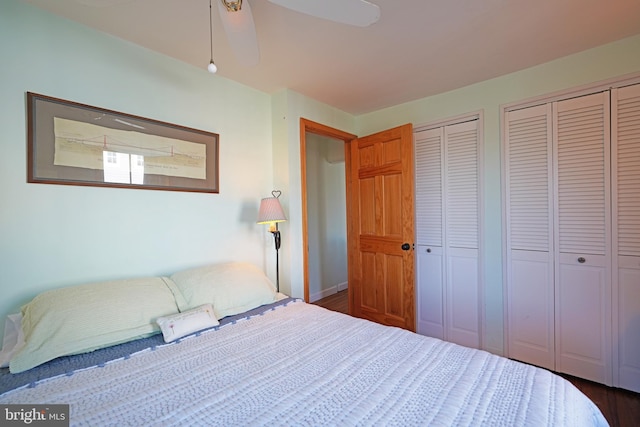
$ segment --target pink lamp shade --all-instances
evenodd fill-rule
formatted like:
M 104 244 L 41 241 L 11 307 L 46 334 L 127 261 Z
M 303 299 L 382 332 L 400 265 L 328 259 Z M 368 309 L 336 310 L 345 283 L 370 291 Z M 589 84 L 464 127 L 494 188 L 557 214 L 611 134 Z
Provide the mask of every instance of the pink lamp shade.
M 274 197 L 269 197 L 267 198 L 263 198 L 261 201 L 259 210 L 257 223 L 260 224 L 280 222 L 286 221 L 287 219 L 278 198 Z

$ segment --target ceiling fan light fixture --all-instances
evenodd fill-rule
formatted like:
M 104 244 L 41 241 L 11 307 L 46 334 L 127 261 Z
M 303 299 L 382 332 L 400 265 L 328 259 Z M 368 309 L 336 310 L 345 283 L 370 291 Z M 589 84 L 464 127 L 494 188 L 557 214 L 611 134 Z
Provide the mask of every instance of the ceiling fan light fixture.
M 210 62 L 207 67 L 208 71 L 214 75 L 217 71 L 217 67 L 214 62 L 213 57 L 213 41 L 212 20 L 212 7 L 211 0 L 209 0 L 209 4 L 210 12 L 209 10 L 210 26 L 210 43 L 211 53 Z
M 222 3 L 229 12 L 237 12 L 241 10 L 242 8 L 242 0 L 221 0 Z

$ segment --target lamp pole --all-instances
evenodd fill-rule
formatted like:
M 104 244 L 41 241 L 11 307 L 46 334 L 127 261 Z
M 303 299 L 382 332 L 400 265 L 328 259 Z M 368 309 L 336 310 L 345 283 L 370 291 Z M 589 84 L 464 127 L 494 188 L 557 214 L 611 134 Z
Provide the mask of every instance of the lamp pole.
M 276 253 L 276 280 L 277 292 L 279 292 L 279 249 L 281 245 L 281 235 L 279 230 L 278 229 L 278 224 L 276 221 L 275 226 L 275 231 L 272 231 L 273 236 L 274 234 L 274 238 Z
M 279 292 L 279 251 L 281 244 L 281 235 L 278 226 L 278 222 L 286 221 L 286 217 L 278 199 L 282 192 L 278 190 L 271 191 L 272 197 L 263 198 L 261 201 L 258 213 L 258 224 L 269 224 L 269 232 L 273 233 L 276 252 L 276 282 L 277 292 Z

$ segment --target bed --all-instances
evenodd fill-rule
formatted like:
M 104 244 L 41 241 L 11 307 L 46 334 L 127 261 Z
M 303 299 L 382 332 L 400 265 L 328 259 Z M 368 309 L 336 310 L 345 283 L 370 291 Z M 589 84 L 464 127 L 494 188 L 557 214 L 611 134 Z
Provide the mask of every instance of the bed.
M 0 369 L 0 404 L 70 404 L 70 425 L 87 426 L 262 426 L 438 425 L 545 426 L 604 426 L 608 424 L 594 403 L 567 381 L 551 372 L 491 354 L 345 315 L 276 294 L 269 281 L 256 269 L 249 268 L 261 286 L 240 289 L 248 266 L 235 264 L 223 291 L 211 292 L 211 281 L 220 279 L 219 271 L 211 275 L 211 267 L 169 278 L 177 313 L 156 317 L 156 331 L 91 350 L 58 356 L 27 369 Z M 196 311 L 177 338 L 167 337 L 157 319 L 189 315 Z M 25 335 L 34 335 L 32 314 L 23 308 Z M 229 295 L 240 293 L 272 295 L 244 305 L 246 296 Z M 216 305 L 241 311 L 232 314 L 217 312 L 201 323 Z M 90 312 L 105 304 L 102 299 Z M 202 310 L 201 297 L 208 301 Z M 172 330 L 180 329 L 176 321 Z

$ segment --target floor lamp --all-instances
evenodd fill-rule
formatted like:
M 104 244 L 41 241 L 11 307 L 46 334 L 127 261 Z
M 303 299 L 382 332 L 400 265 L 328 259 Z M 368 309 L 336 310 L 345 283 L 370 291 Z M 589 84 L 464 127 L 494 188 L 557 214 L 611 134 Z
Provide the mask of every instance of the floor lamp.
M 276 253 L 276 284 L 277 290 L 279 293 L 279 257 L 278 253 L 281 243 L 281 235 L 277 223 L 286 221 L 287 220 L 279 200 L 282 191 L 273 190 L 272 193 L 272 197 L 264 198 L 261 201 L 258 216 L 257 224 L 270 224 L 269 231 L 273 234 L 274 238 Z

